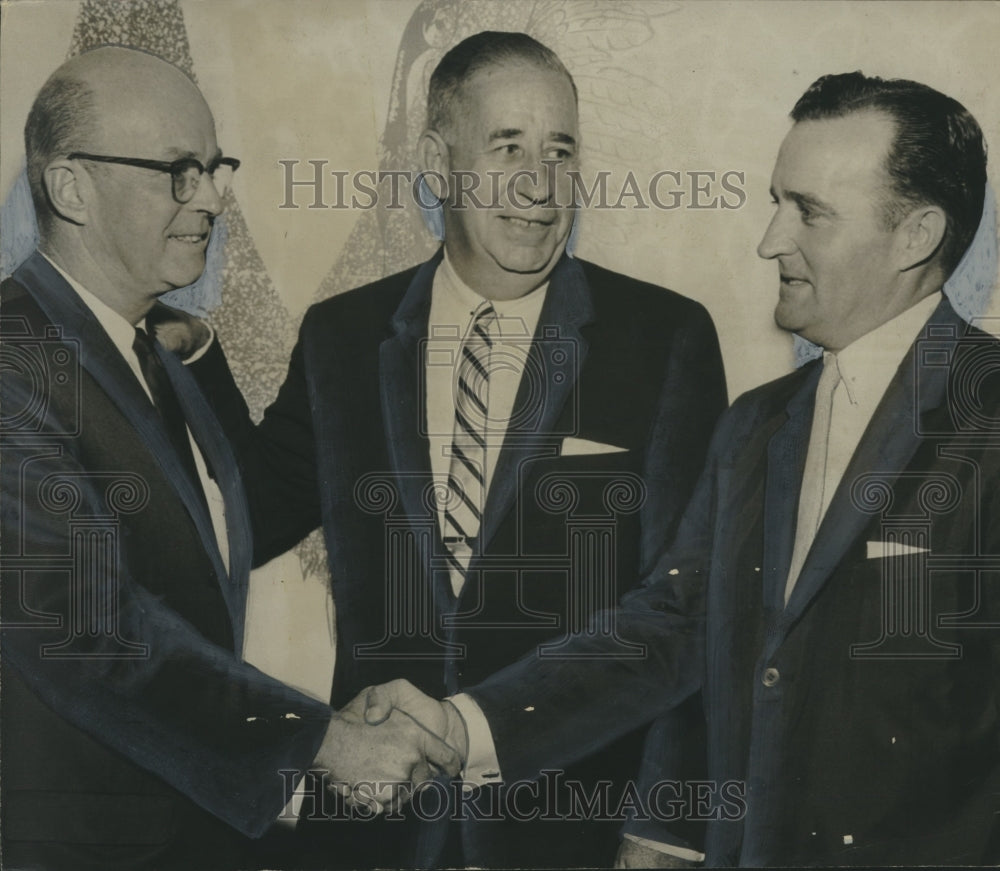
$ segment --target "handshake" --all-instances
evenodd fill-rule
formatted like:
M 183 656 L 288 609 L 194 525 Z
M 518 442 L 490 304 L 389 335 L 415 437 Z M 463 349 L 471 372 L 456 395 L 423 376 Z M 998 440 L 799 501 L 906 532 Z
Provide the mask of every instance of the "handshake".
M 368 688 L 333 716 L 313 766 L 331 773 L 330 788 L 340 793 L 349 805 L 361 805 L 376 813 L 396 809 L 406 803 L 417 789 L 440 775 L 457 776 L 465 764 L 468 748 L 468 736 L 465 722 L 455 706 L 447 701 L 438 701 L 424 694 L 406 680 L 396 680 L 386 684 Z

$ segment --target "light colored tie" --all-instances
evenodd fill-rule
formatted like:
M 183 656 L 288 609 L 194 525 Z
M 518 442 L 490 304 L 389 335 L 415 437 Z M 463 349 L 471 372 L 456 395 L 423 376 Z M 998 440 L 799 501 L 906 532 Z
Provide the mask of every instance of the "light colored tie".
M 824 511 L 825 502 L 826 476 L 832 413 L 835 393 L 842 380 L 836 355 L 826 351 L 824 355 L 824 367 L 817 386 L 812 424 L 806 462 L 801 486 L 793 552 L 785 589 L 785 603 L 787 604 L 820 525 Z
M 453 589 L 457 596 L 464 583 L 474 544 L 480 530 L 486 494 L 486 467 L 489 391 L 489 357 L 493 342 L 491 335 L 497 320 L 497 314 L 491 303 L 484 301 L 474 313 L 472 327 L 461 351 L 454 394 L 455 402 L 455 422 L 452 441 L 446 503 L 443 510 L 443 535 Z

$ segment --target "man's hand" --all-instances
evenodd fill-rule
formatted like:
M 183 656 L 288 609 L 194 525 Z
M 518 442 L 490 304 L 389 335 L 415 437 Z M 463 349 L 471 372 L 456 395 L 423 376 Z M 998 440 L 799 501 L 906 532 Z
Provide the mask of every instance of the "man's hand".
M 330 772 L 332 782 L 351 803 L 365 805 L 376 811 L 405 803 L 414 789 L 442 773 L 453 777 L 461 771 L 467 742 L 463 720 L 452 705 L 431 699 L 405 681 L 395 681 L 387 685 L 366 689 L 333 717 L 314 765 Z
M 369 689 L 366 696 L 365 721 L 371 725 L 379 725 L 396 712 L 403 714 L 411 719 L 415 725 L 430 729 L 458 754 L 459 760 L 458 770 L 448 773 L 455 777 L 465 763 L 468 753 L 468 734 L 465 722 L 455 706 L 447 701 L 438 701 L 426 695 L 407 681 L 400 679 Z
M 619 869 L 644 868 L 648 869 L 657 868 L 693 868 L 700 867 L 701 863 L 682 858 L 675 855 L 652 848 L 624 837 L 616 857 L 614 868 Z
M 157 301 L 146 315 L 146 331 L 157 339 L 164 348 L 174 353 L 184 361 L 211 340 L 212 332 L 205 322 L 194 316 Z

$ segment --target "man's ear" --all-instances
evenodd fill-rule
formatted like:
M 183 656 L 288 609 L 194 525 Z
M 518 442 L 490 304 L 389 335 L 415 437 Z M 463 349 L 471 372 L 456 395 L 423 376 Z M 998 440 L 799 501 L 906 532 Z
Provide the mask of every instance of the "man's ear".
M 903 221 L 898 229 L 899 233 L 899 269 L 905 271 L 928 262 L 940 248 L 946 234 L 947 220 L 945 213 L 940 207 L 933 205 L 921 205 L 913 210 Z
M 84 225 L 87 220 L 87 198 L 84 190 L 89 187 L 89 179 L 84 179 L 79 166 L 68 160 L 60 159 L 52 162 L 45 167 L 42 177 L 42 183 L 50 205 L 53 211 L 64 219 L 78 225 Z
M 417 147 L 418 157 L 421 170 L 425 173 L 424 180 L 433 195 L 440 200 L 447 196 L 448 176 L 450 164 L 449 148 L 443 137 L 436 130 L 428 129 L 422 134 Z

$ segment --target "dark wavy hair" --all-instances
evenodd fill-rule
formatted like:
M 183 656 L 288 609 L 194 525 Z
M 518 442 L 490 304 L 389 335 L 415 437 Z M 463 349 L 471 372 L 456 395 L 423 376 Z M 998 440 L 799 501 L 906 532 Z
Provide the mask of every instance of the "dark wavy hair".
M 884 163 L 891 185 L 884 206 L 886 225 L 893 229 L 914 206 L 928 204 L 939 206 L 946 214 L 947 226 L 941 250 L 941 264 L 947 277 L 954 270 L 971 243 L 982 216 L 985 195 L 987 151 L 981 128 L 973 116 L 957 101 L 923 84 L 907 80 L 870 77 L 858 72 L 822 76 L 815 81 L 795 104 L 790 115 L 795 122 L 841 117 L 865 110 L 883 112 L 895 123 L 895 136 Z

